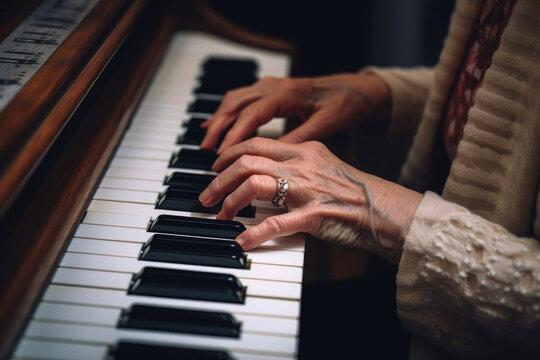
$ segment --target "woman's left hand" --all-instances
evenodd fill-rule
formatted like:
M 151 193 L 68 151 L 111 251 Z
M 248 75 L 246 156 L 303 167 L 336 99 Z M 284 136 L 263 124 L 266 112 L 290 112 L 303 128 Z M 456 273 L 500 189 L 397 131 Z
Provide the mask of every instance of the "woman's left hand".
M 221 212 L 217 215 L 218 219 L 232 220 L 239 210 L 246 206 L 254 199 L 271 201 L 277 193 L 277 178 L 286 178 L 289 187 L 284 204 L 288 212 L 270 217 L 243 232 L 236 240 L 245 250 L 250 250 L 271 239 L 303 231 L 322 239 L 372 251 L 395 263 L 399 262 L 404 239 L 422 195 L 399 185 L 360 171 L 344 163 L 330 152 L 323 144 L 313 141 L 300 144 L 288 144 L 264 138 L 254 138 L 228 148 L 214 163 L 213 169 L 220 173 L 201 195 L 200 200 L 204 206 L 213 206 L 230 193 L 224 200 Z

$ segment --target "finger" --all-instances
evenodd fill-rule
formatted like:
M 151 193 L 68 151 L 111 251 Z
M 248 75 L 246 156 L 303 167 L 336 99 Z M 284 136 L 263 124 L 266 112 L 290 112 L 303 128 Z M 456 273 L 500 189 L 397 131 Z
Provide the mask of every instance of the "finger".
M 255 199 L 262 200 L 272 200 L 276 193 L 276 181 L 273 177 L 265 175 L 252 175 L 245 181 L 234 191 L 227 196 L 224 201 L 221 209 L 216 218 L 223 220 L 232 220 L 241 209 L 248 205 Z
M 211 116 L 200 126 L 206 127 L 224 115 L 238 114 L 242 109 L 250 103 L 259 99 L 262 95 L 260 91 L 252 85 L 248 87 L 244 87 L 228 91 L 223 98 L 221 103 L 212 116 Z
M 235 240 L 247 251 L 255 248 L 267 241 L 275 238 L 290 235 L 299 232 L 303 232 L 307 229 L 308 219 L 308 213 L 302 210 L 298 210 L 266 218 L 266 219 L 259 224 L 249 228 L 240 234 Z
M 298 127 L 278 139 L 279 141 L 291 144 L 296 144 L 325 137 L 338 131 L 338 128 L 335 128 L 335 124 L 332 124 L 331 117 L 338 115 L 336 114 L 331 115 L 324 111 L 317 112 Z
M 292 158 L 299 152 L 294 145 L 284 144 L 278 141 L 271 139 L 257 137 L 245 141 L 235 145 L 223 152 L 214 163 L 212 168 L 214 171 L 221 172 L 243 155 L 249 155 L 265 157 L 277 161 L 284 161 Z
M 212 123 L 207 129 L 206 133 L 200 145 L 200 149 L 205 150 L 210 150 L 215 148 L 219 142 L 222 135 L 226 130 L 235 120 L 235 116 L 231 116 L 227 117 L 223 116 L 218 119 Z
M 293 115 L 298 105 L 289 99 L 284 98 L 283 95 L 278 93 L 267 97 L 262 98 L 257 101 L 250 104 L 241 111 L 234 125 L 228 132 L 218 150 L 218 154 L 220 154 L 233 145 L 239 143 L 254 133 L 258 127 L 266 123 L 275 117 L 288 116 Z
M 207 129 L 206 135 L 200 145 L 201 149 L 212 149 L 216 147 L 222 135 L 236 119 L 241 109 L 260 98 L 260 93 L 250 88 L 240 88 L 242 89 L 235 90 L 233 95 L 227 95 L 220 106 L 213 115 L 204 122 L 201 126 Z
M 205 190 L 199 195 L 199 201 L 205 206 L 213 206 L 223 199 L 226 194 L 232 191 L 242 184 L 250 175 L 267 175 L 276 178 L 279 176 L 286 176 L 289 172 L 286 166 L 267 158 L 248 155 L 244 155 L 227 168 L 215 178 Z

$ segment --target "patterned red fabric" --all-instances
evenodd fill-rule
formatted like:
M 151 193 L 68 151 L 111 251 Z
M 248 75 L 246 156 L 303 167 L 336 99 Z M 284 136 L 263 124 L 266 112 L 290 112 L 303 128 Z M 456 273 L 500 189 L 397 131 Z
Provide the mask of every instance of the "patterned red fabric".
M 469 109 L 473 106 L 477 89 L 482 85 L 484 74 L 491 64 L 493 54 L 499 45 L 501 36 L 510 16 L 516 0 L 485 0 L 476 26 L 473 32 L 466 52 L 451 92 L 444 117 L 444 123 L 443 134 L 445 147 L 448 155 L 451 160 L 455 158 L 458 144 L 463 136 L 463 130 L 467 121 Z

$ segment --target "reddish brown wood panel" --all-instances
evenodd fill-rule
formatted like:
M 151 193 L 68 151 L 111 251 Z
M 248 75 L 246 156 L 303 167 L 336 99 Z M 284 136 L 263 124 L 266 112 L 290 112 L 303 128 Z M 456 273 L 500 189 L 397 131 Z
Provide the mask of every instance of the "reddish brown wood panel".
M 290 55 L 294 59 L 296 52 L 293 46 L 289 43 L 283 40 L 258 34 L 248 31 L 233 23 L 213 9 L 207 2 L 200 0 L 192 0 L 190 1 L 172 2 L 178 19 L 179 27 L 183 29 L 199 30 L 214 34 L 218 34 L 221 37 L 240 43 L 261 49 L 283 53 Z
M 31 171 L 35 167 L 58 132 L 65 124 L 85 93 L 84 85 L 94 81 L 106 62 L 98 63 L 94 62 L 96 70 L 87 73 L 87 78 L 76 80 L 82 84 L 74 84 L 77 74 L 85 67 L 116 23 L 130 0 L 120 0 L 116 1 L 101 1 L 96 6 L 73 32 L 3 110 L 0 114 L 0 216 L 5 209 L 10 199 L 12 199 Z M 125 32 L 116 38 L 116 44 L 110 44 L 113 52 L 126 34 Z M 58 115 L 47 116 L 53 108 Z M 69 89 L 69 96 L 62 97 Z
M 140 97 L 175 26 L 172 18 L 159 20 L 159 27 L 153 30 L 146 26 L 137 33 L 144 32 L 148 37 L 144 42 L 142 38 L 128 42 L 111 64 L 112 68 L 105 71 L 106 80 L 99 80 L 79 109 L 51 149 L 43 171 L 37 170 L 40 178 L 34 180 L 35 189 L 29 190 L 30 195 L 17 199 L 26 203 L 14 209 L 18 215 L 10 217 L 9 230 L 0 231 L 3 240 L 0 252 L 2 279 L 0 297 L 0 359 L 10 353 L 50 276 L 54 265 L 84 213 L 100 177 Z M 112 32 L 123 32 L 122 28 L 133 21 L 132 17 L 141 10 L 136 2 Z M 107 41 L 102 48 L 108 54 Z M 93 67 L 89 63 L 88 72 Z

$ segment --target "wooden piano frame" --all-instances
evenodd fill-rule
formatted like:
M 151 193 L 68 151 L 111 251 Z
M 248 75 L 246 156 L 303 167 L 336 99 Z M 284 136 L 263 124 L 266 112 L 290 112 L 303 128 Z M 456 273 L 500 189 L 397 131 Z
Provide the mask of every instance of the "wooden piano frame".
M 203 30 L 248 45 L 289 54 L 294 59 L 294 48 L 286 42 L 250 33 L 234 25 L 222 17 L 203 1 L 129 0 L 101 0 L 82 22 L 0 114 L 0 359 L 9 358 L 26 324 L 74 230 L 82 218 L 97 184 L 144 91 L 172 34 L 179 29 Z M 39 4 L 37 0 L 21 1 L 8 0 L 0 9 L 9 16 L 0 28 L 0 42 Z

